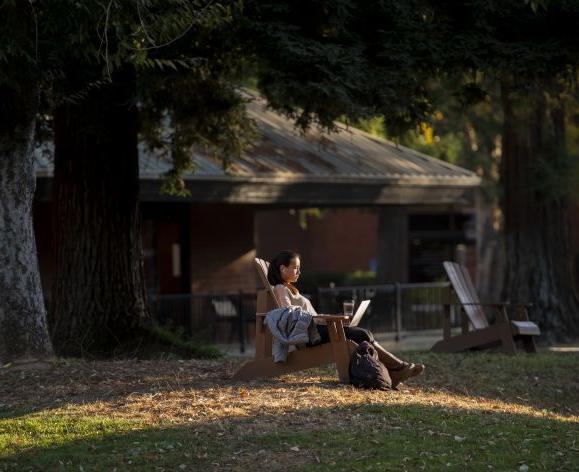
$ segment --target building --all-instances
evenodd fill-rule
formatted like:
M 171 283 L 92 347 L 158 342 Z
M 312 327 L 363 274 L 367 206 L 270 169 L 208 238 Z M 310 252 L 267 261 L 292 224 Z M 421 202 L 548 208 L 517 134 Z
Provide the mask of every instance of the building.
M 472 172 L 357 130 L 340 125 L 338 134 L 327 135 L 314 130 L 301 135 L 289 120 L 268 109 L 264 101 L 257 98 L 247 106 L 260 131 L 261 138 L 226 170 L 212 155 L 195 152 L 196 172 L 185 176 L 190 196 L 174 197 L 160 194 L 161 176 L 172 166 L 142 147 L 140 158 L 144 257 L 148 290 L 153 294 L 254 291 L 257 284 L 252 262 L 254 256 L 271 257 L 277 250 L 291 247 L 303 252 L 305 268 L 312 274 L 333 274 L 360 271 L 376 271 L 380 281 L 414 281 L 433 280 L 442 275 L 442 259 L 473 254 L 476 241 L 476 192 L 481 180 Z M 52 274 L 50 191 L 52 168 L 50 157 L 39 154 L 35 222 L 43 283 L 49 288 Z

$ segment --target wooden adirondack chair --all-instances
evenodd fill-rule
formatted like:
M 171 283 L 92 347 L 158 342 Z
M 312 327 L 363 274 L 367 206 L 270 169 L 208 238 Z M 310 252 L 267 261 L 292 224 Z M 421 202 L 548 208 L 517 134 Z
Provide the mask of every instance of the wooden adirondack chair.
M 327 323 L 330 340 L 331 342 L 290 352 L 286 362 L 274 364 L 272 356 L 272 336 L 264 323 L 265 316 L 270 310 L 282 307 L 267 279 L 268 262 L 256 257 L 255 261 L 259 275 L 265 288 L 257 293 L 256 331 L 255 344 L 256 348 L 255 359 L 246 363 L 234 374 L 233 379 L 238 380 L 247 380 L 272 377 L 335 362 L 340 382 L 349 384 L 349 364 L 351 356 L 358 344 L 346 339 L 343 327 L 348 318 L 341 315 L 317 315 Z
M 499 343 L 505 353 L 513 354 L 517 351 L 515 341 L 520 340 L 527 352 L 536 352 L 534 337 L 540 335 L 540 328 L 534 323 L 529 320 L 528 309 L 532 304 L 524 303 L 481 303 L 479 299 L 467 269 L 463 266 L 457 263 L 446 261 L 443 265 L 448 276 L 457 299 L 461 318 L 461 335 L 451 336 L 450 321 L 451 303 L 445 304 L 443 327 L 443 339 L 433 345 L 432 350 L 436 352 L 457 352 L 472 348 L 483 347 Z M 483 309 L 486 307 L 492 309 L 496 312 L 496 322 L 490 325 Z M 509 319 L 507 308 L 514 308 L 518 320 Z

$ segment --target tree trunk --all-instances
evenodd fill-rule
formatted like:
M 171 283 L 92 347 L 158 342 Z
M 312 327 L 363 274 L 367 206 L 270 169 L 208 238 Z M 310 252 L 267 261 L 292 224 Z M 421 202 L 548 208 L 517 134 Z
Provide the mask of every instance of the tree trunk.
M 20 90 L 16 91 L 5 86 L 0 86 L 0 362 L 49 357 L 52 353 L 46 320 L 46 313 L 40 279 L 32 216 L 32 206 L 36 180 L 33 155 L 35 122 L 38 105 L 38 85 L 26 74 L 20 80 Z
M 478 243 L 477 252 L 477 289 L 480 299 L 487 302 L 495 302 L 500 301 L 505 283 L 506 268 L 504 240 L 503 232 L 499 229 L 495 228 L 497 216 L 495 212 L 499 203 L 485 201 L 478 209 L 478 216 L 481 229 L 477 237 Z
M 561 340 L 579 334 L 579 306 L 573 283 L 567 196 L 561 189 L 565 187 L 565 174 L 561 171 L 556 179 L 551 177 L 564 167 L 566 147 L 564 109 L 552 84 L 542 84 L 523 97 L 505 82 L 502 87 L 502 100 L 504 112 L 504 140 L 502 177 L 504 190 L 503 207 L 504 212 L 507 268 L 505 284 L 505 294 L 509 300 L 521 302 L 528 301 L 533 303 L 531 316 L 539 325 L 547 341 Z
M 55 187 L 54 191 L 56 234 L 56 275 L 53 290 L 50 317 L 55 348 L 60 354 L 77 356 L 114 354 L 116 348 L 122 348 L 135 337 L 142 321 L 148 318 L 143 272 L 138 202 L 139 183 L 138 176 L 137 113 L 135 103 L 135 74 L 131 68 L 126 67 L 114 73 L 112 83 L 93 91 L 80 103 L 60 107 L 55 114 Z

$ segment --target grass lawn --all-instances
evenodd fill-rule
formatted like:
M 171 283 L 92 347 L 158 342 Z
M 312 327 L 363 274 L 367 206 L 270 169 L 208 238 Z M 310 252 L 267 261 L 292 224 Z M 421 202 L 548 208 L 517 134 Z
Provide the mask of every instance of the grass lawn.
M 444 470 L 579 471 L 579 355 L 575 353 L 548 353 L 510 357 L 494 353 L 450 354 L 446 355 L 418 352 L 404 356 L 427 364 L 427 374 L 401 387 L 400 392 L 363 391 L 336 383 L 333 369 L 316 369 L 271 380 L 246 383 L 228 380 L 240 361 L 233 359 L 202 361 L 132 361 L 102 362 L 62 361 L 51 370 L 31 371 L 0 368 L 0 470 L 241 470 L 374 470 L 385 471 Z

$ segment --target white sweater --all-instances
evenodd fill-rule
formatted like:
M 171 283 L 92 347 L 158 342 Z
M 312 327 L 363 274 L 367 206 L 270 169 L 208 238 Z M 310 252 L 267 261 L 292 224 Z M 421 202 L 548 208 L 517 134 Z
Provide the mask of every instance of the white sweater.
M 274 287 L 274 292 L 282 307 L 294 306 L 298 306 L 313 316 L 316 316 L 317 314 L 310 301 L 299 293 L 294 295 L 289 288 L 281 284 L 279 284 Z

